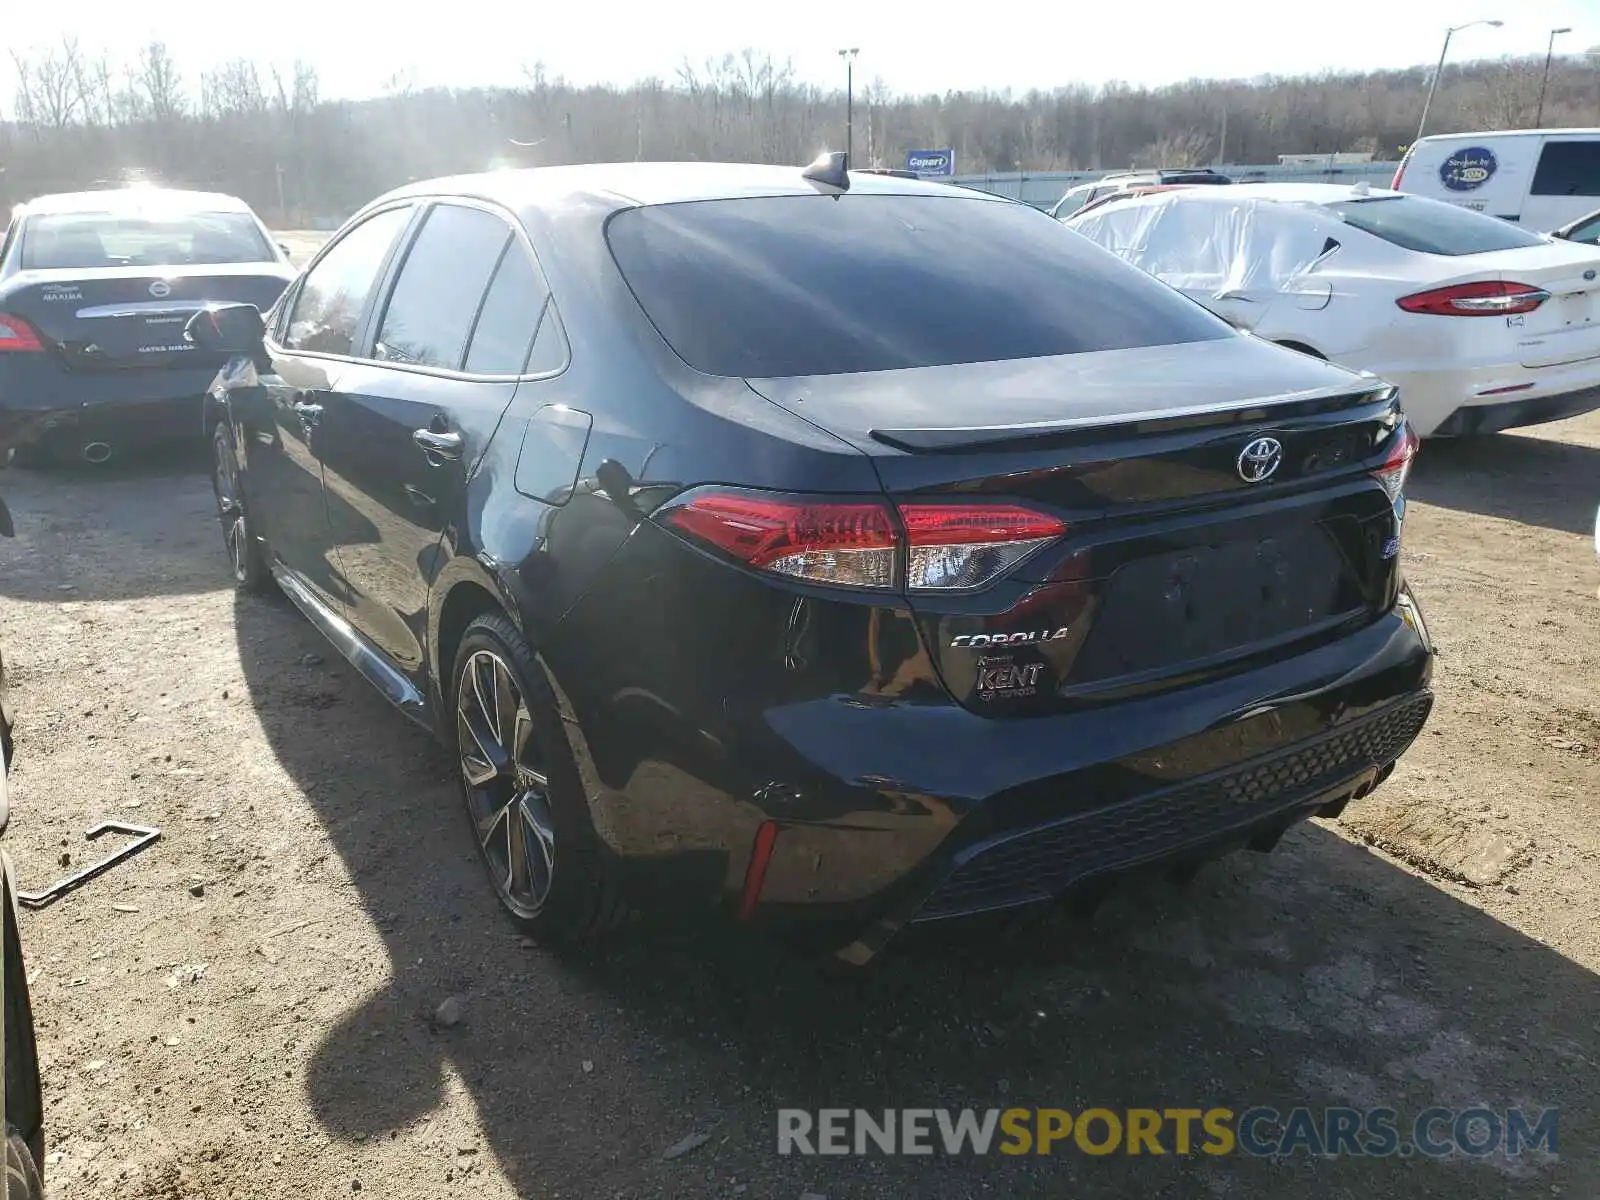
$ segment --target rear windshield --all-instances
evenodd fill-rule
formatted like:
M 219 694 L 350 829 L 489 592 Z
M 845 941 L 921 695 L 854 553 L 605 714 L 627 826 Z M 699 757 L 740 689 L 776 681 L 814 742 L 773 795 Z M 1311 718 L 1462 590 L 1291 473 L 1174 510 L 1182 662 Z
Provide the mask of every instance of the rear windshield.
M 246 213 L 121 214 L 76 212 L 35 215 L 27 219 L 23 230 L 21 264 L 24 270 L 195 265 L 275 261 L 273 250 L 252 217 Z
M 1373 199 L 1341 201 L 1329 205 L 1346 223 L 1407 250 L 1436 255 L 1459 256 L 1541 245 L 1544 238 L 1504 220 L 1446 203 L 1415 197 L 1381 197 Z
M 1234 336 L 1230 328 L 1200 307 L 1049 217 L 1025 205 L 955 196 L 818 195 L 687 202 L 624 210 L 609 222 L 607 234 L 613 255 L 646 314 L 680 357 L 703 374 L 756 378 L 889 370 L 1184 343 Z

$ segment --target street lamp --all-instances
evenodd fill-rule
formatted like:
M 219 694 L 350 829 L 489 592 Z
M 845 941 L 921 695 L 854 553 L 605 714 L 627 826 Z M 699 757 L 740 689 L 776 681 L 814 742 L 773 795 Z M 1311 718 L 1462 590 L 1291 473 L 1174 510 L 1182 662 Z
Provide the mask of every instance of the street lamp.
M 1503 21 L 1491 19 L 1472 21 L 1447 29 L 1437 66 L 1428 92 L 1418 129 L 1417 140 L 1422 138 L 1426 123 L 1451 40 L 1454 33 L 1480 25 L 1485 25 L 1498 28 L 1503 25 Z
M 1542 128 L 1542 119 L 1553 55 L 1553 44 L 1556 36 L 1572 32 L 1571 27 L 1562 27 L 1551 30 L 1547 47 L 1547 55 L 1545 63 L 1535 124 L 1535 128 Z
M 847 110 L 846 133 L 846 162 L 848 166 L 852 159 L 853 123 L 853 62 L 860 48 L 838 49 L 838 54 L 845 62 L 847 73 Z

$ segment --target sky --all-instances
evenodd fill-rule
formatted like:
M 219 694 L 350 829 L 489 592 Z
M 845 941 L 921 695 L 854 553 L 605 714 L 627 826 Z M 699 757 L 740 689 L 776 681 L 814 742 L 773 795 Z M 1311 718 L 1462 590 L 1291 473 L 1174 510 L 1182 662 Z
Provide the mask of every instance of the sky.
M 379 9 L 368 0 L 318 0 L 302 9 L 290 4 L 234 10 L 131 3 L 126 0 L 74 0 L 72 4 L 22 5 L 17 20 L 5 21 L 6 47 L 22 51 L 72 35 L 89 51 L 126 59 L 151 38 L 164 39 L 191 86 L 215 62 L 242 55 L 266 64 L 304 58 L 317 65 L 324 97 L 363 97 L 383 92 L 397 76 L 414 87 L 517 83 L 534 61 L 575 83 L 628 83 L 654 75 L 671 81 L 685 58 L 696 63 L 747 47 L 791 63 L 798 77 L 827 86 L 843 85 L 839 48 L 856 47 L 856 81 L 880 79 L 892 92 L 1044 88 L 1116 80 L 1149 86 L 1184 80 L 1410 66 L 1436 61 L 1446 28 L 1479 19 L 1502 19 L 1503 28 L 1480 26 L 1453 35 L 1450 60 L 1544 53 L 1550 29 L 1571 25 L 1556 49 L 1575 55 L 1600 43 L 1600 0 L 1232 0 L 1182 4 L 1174 0 L 1027 0 L 999 5 L 945 1 L 813 0 L 781 5 L 755 0 L 677 0 L 673 3 L 475 0 Z M 10 112 L 16 74 L 0 55 L 0 112 Z

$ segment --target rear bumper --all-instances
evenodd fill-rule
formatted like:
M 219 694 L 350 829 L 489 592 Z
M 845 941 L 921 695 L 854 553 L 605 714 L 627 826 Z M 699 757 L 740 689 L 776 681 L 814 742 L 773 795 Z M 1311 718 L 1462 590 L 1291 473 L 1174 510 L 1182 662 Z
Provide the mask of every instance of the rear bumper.
M 180 369 L 131 370 L 120 372 L 70 373 L 45 355 L 6 356 L 40 361 L 0 363 L 0 451 L 15 446 L 45 445 L 70 458 L 87 442 L 100 441 L 116 446 L 192 438 L 200 428 L 204 397 L 217 372 L 214 364 Z
M 1421 690 L 1364 715 L 1336 724 L 1323 733 L 1207 776 L 1058 821 L 980 841 L 955 854 L 938 883 L 900 908 L 901 923 L 925 923 L 1050 901 L 1086 881 L 1264 833 L 1273 837 L 1291 824 L 1324 809 L 1342 809 L 1344 802 L 1371 789 L 1421 732 L 1433 703 L 1431 691 Z
M 1600 408 L 1600 359 L 1566 366 L 1532 369 L 1513 364 L 1436 371 L 1372 370 L 1399 388 L 1402 406 L 1420 437 L 1449 436 L 1483 433 L 1563 419 Z
M 1437 437 L 1485 434 L 1562 420 L 1585 414 L 1600 407 L 1600 385 L 1579 392 L 1522 399 L 1511 399 L 1489 404 L 1475 404 L 1458 408 L 1434 429 L 1432 435 Z
M 840 707 L 825 746 L 817 729 L 789 741 L 812 764 L 831 764 L 835 794 L 809 786 L 769 790 L 736 863 L 747 886 L 760 877 L 747 909 L 752 921 L 772 927 L 808 927 L 850 962 L 866 962 L 906 926 L 1051 901 L 1093 880 L 1260 836 L 1273 841 L 1289 824 L 1341 804 L 1379 781 L 1421 731 L 1431 708 L 1432 649 L 1419 611 L 1408 594 L 1396 611 L 1349 638 L 1226 680 L 1064 716 L 1000 721 L 928 708 L 884 712 Z M 748 868 L 762 819 L 779 827 L 765 871 Z M 808 819 L 795 808 L 853 809 L 842 817 Z M 876 785 L 875 805 L 863 805 L 860 790 L 866 779 Z

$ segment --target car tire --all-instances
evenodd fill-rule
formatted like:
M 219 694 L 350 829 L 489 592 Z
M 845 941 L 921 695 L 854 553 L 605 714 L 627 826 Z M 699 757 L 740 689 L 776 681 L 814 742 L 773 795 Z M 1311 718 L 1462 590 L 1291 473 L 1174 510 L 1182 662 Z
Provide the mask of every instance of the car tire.
M 212 484 L 224 541 L 236 587 L 242 591 L 259 594 L 269 592 L 275 584 L 260 543 L 253 535 L 249 522 L 244 494 L 239 479 L 236 446 L 230 425 L 225 421 L 218 421 L 213 432 Z
M 8 1200 L 43 1200 L 44 1192 L 41 1178 L 31 1150 L 18 1131 L 8 1125 L 6 1148 L 6 1179 Z
M 522 932 L 548 946 L 572 945 L 607 933 L 622 923 L 628 913 L 613 885 L 605 851 L 591 819 L 581 778 L 550 683 L 523 636 L 503 613 L 491 613 L 475 618 L 464 631 L 453 663 L 446 720 L 457 755 L 464 806 L 474 841 L 502 908 Z

